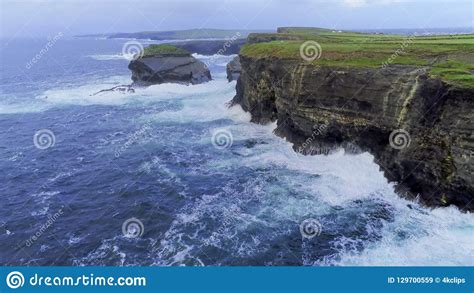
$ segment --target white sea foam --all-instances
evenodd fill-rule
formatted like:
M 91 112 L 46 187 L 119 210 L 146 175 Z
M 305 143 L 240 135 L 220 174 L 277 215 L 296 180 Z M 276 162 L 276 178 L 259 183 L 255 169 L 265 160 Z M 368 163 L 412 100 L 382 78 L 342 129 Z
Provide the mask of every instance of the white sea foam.
M 235 86 L 235 82 L 229 83 L 222 78 L 223 74 L 216 74 L 215 79 L 206 83 L 190 86 L 190 85 L 167 83 L 141 88 L 136 88 L 134 93 L 126 93 L 115 91 L 105 92 L 95 95 L 99 91 L 123 84 L 130 84 L 130 77 L 126 75 L 124 76 L 115 76 L 99 80 L 94 83 L 91 83 L 77 86 L 51 89 L 38 96 L 38 100 L 41 101 L 41 110 L 48 109 L 55 106 L 66 105 L 121 105 L 129 103 L 146 103 L 169 100 L 178 100 L 182 99 L 188 101 L 186 106 L 192 108 L 185 108 L 182 113 L 185 117 L 193 113 L 193 108 L 196 112 L 200 111 L 201 107 L 195 107 L 198 100 L 203 106 L 208 97 L 216 99 L 225 95 L 229 101 L 233 95 L 233 90 Z M 161 118 L 171 120 L 179 120 L 182 118 L 172 118 L 178 113 L 164 113 Z M 221 109 L 226 108 L 219 105 Z
M 43 103 L 37 103 L 31 102 L 23 103 L 19 102 L 12 104 L 8 103 L 4 104 L 0 101 L 0 114 L 7 114 L 28 113 L 34 113 L 41 112 L 47 109 L 49 107 Z
M 52 89 L 42 94 L 41 109 L 65 105 L 122 105 L 130 103 L 150 103 L 170 100 L 180 102 L 180 109 L 144 114 L 143 119 L 159 122 L 209 122 L 223 119 L 233 121 L 225 127 L 233 134 L 234 143 L 251 139 L 265 141 L 251 148 L 231 149 L 246 156 L 230 156 L 209 162 L 209 167 L 226 170 L 233 167 L 267 170 L 275 179 L 275 183 L 267 182 L 268 177 L 256 176 L 243 185 L 238 182 L 224 182 L 222 192 L 215 194 L 205 194 L 185 206 L 178 214 L 155 251 L 157 264 L 182 264 L 191 259 L 195 265 L 206 264 L 195 251 L 207 246 L 222 248 L 238 257 L 252 257 L 268 250 L 275 239 L 293 233 L 301 220 L 309 215 L 327 215 L 335 205 L 349 210 L 355 200 L 378 200 L 390 205 L 393 215 L 393 221 L 385 221 L 380 232 L 380 238 L 367 244 L 362 251 L 349 249 L 343 250 L 336 256 L 314 262 L 314 264 L 359 265 L 473 265 L 474 244 L 474 219 L 472 214 L 459 212 L 455 207 L 430 210 L 396 195 L 392 184 L 389 184 L 370 154 L 349 155 L 342 151 L 326 156 L 304 156 L 294 153 L 290 143 L 272 134 L 276 124 L 258 125 L 250 123 L 250 116 L 238 106 L 228 108 L 226 104 L 235 94 L 235 82 L 227 83 L 224 73 L 213 74 L 214 80 L 200 85 L 190 86 L 175 84 L 163 84 L 137 89 L 135 93 L 127 94 L 112 92 L 91 96 L 95 92 L 121 84 L 130 83 L 129 76 L 119 76 L 98 80 L 92 84 L 59 89 Z M 146 171 L 156 168 L 160 172 L 167 171 L 158 165 L 144 164 L 142 168 Z M 44 200 L 58 193 L 54 192 L 50 194 L 44 193 L 31 195 Z M 203 133 L 201 143 L 210 145 L 210 133 Z M 106 243 L 96 253 L 115 249 L 110 243 Z M 209 220 L 215 224 L 212 228 L 207 224 Z M 338 237 L 339 242 L 350 241 Z M 236 190 L 236 185 L 244 190 Z
M 225 59 L 230 60 L 236 56 L 238 55 L 236 54 L 228 55 L 218 54 L 208 55 L 204 55 L 196 53 L 193 53 L 192 56 L 198 59 L 206 60 L 207 59 L 216 59 L 214 60 L 221 59 Z
M 42 207 L 42 208 L 35 211 L 30 212 L 31 215 L 34 216 L 41 216 L 46 215 L 49 210 L 49 206 L 44 206 L 46 207 Z
M 170 121 L 178 123 L 184 123 L 194 121 L 198 122 L 209 121 L 232 118 L 232 116 L 248 116 L 239 110 L 234 108 L 229 110 L 225 101 L 230 101 L 233 97 L 233 89 L 235 86 L 235 82 L 229 83 L 223 80 L 216 80 L 207 83 L 186 88 L 178 85 L 168 85 L 160 87 L 150 88 L 148 95 L 152 96 L 156 99 L 178 99 L 183 107 L 178 110 L 173 110 L 165 111 L 150 115 L 148 118 L 157 121 Z
M 130 56 L 121 54 L 98 54 L 96 55 L 88 55 L 87 57 L 97 60 L 101 61 L 114 60 L 130 60 L 132 59 L 127 59 L 132 57 L 134 56 Z
M 225 73 L 212 73 L 213 80 L 209 82 L 197 85 L 191 86 L 180 84 L 167 83 L 163 84 L 150 86 L 145 88 L 136 88 L 134 93 L 125 93 L 116 91 L 104 92 L 94 96 L 94 94 L 102 90 L 111 88 L 118 85 L 126 84 L 130 84 L 131 80 L 129 75 L 123 75 L 104 78 L 95 78 L 90 82 L 82 84 L 51 88 L 37 95 L 34 100 L 30 100 L 24 103 L 20 102 L 13 96 L 6 96 L 1 98 L 0 107 L 0 114 L 8 114 L 38 112 L 42 112 L 58 106 L 69 105 L 122 105 L 130 103 L 147 103 L 166 100 L 193 99 L 198 96 L 203 105 L 206 101 L 206 97 L 216 100 L 221 95 L 225 95 L 228 100 L 234 95 L 235 82 L 229 84 L 225 79 Z M 196 104 L 190 101 L 182 112 L 178 120 L 186 121 L 187 117 L 191 118 L 195 116 L 194 111 L 199 111 L 200 107 L 195 108 Z M 229 61 L 233 56 L 214 55 L 214 56 L 195 55 L 200 59 L 205 58 L 213 58 L 217 62 L 223 63 Z M 102 60 L 115 60 L 125 58 L 120 54 L 113 54 L 111 55 L 90 55 L 89 57 Z M 176 113 L 163 113 L 162 119 L 173 120 Z M 219 105 L 219 110 L 224 109 Z
M 206 97 L 193 96 L 194 101 L 183 100 L 184 108 L 166 118 L 179 120 L 181 115 L 190 120 L 203 120 L 232 119 L 235 123 L 225 127 L 232 133 L 234 141 L 252 139 L 263 140 L 267 143 L 254 146 L 246 156 L 232 157 L 210 163 L 212 168 L 230 168 L 234 166 L 255 169 L 285 169 L 289 171 L 285 176 L 275 172 L 277 179 L 296 192 L 295 196 L 288 196 L 281 184 L 269 184 L 258 177 L 247 183 L 244 192 L 238 192 L 229 184 L 225 193 L 205 196 L 183 209 L 167 233 L 157 254 L 163 259 L 170 257 L 173 261 L 156 261 L 160 264 L 181 264 L 183 259 L 194 259 L 196 265 L 201 261 L 193 248 L 211 246 L 221 248 L 236 256 L 243 257 L 252 257 L 265 252 L 273 240 L 298 228 L 299 221 L 308 215 L 324 215 L 331 212 L 331 207 L 338 206 L 344 209 L 351 209 L 355 200 L 379 201 L 389 205 L 393 215 L 393 221 L 385 221 L 380 231 L 381 239 L 366 243 L 363 251 L 342 249 L 336 256 L 315 262 L 314 264 L 339 265 L 473 265 L 474 243 L 474 219 L 472 214 L 464 213 L 453 207 L 430 210 L 414 202 L 401 198 L 395 193 L 393 184 L 389 184 L 369 153 L 347 154 L 342 150 L 329 155 L 305 156 L 295 153 L 289 143 L 273 134 L 274 124 L 263 126 L 249 123 L 249 116 L 238 106 L 228 109 L 222 106 L 229 96 L 211 94 Z M 240 241 L 256 227 L 261 227 L 269 233 L 252 233 L 251 241 Z M 212 229 L 204 223 L 216 220 Z M 202 143 L 208 143 L 209 137 L 204 133 Z M 348 238 L 340 237 L 335 241 L 352 241 Z M 166 116 L 161 113 L 154 117 L 161 120 Z M 252 202 L 252 212 L 248 213 L 248 202 Z M 301 174 L 311 175 L 311 180 Z
M 402 266 L 451 265 L 473 265 L 474 245 L 474 221 L 472 213 L 463 214 L 453 207 L 430 210 L 423 209 L 418 210 L 405 207 L 398 207 L 395 221 L 386 225 L 381 241 L 374 243 L 360 254 L 350 251 L 345 252 L 336 264 L 341 265 L 395 265 Z M 402 231 L 408 236 L 404 239 L 399 236 Z
M 123 84 L 129 84 L 131 81 L 129 76 L 114 76 L 112 77 L 97 79 L 93 82 L 80 85 L 74 85 L 52 88 L 39 94 L 33 99 L 26 101 L 23 100 L 15 101 L 14 97 L 10 97 L 0 98 L 0 114 L 32 113 L 45 111 L 55 107 L 59 107 L 65 105 L 91 105 L 95 104 L 110 105 L 117 105 L 124 104 L 131 101 L 129 96 L 119 92 L 107 92 L 109 93 L 94 96 L 93 94 L 99 91 Z
M 474 215 L 467 213 L 461 213 L 456 207 L 431 209 L 424 208 L 413 202 L 400 198 L 394 191 L 392 184 L 388 184 L 379 168 L 373 161 L 373 157 L 367 153 L 359 155 L 346 155 L 343 151 L 327 156 L 293 156 L 287 152 L 292 152 L 289 147 L 284 147 L 285 142 L 278 145 L 274 145 L 265 152 L 250 159 L 252 164 L 282 164 L 295 171 L 317 174 L 321 176 L 318 180 L 302 183 L 300 190 L 307 191 L 315 195 L 315 202 L 324 201 L 332 206 L 339 205 L 343 206 L 357 199 L 373 199 L 377 197 L 391 205 L 394 209 L 394 221 L 386 224 L 383 228 L 382 239 L 370 245 L 361 253 L 349 251 L 343 253 L 340 260 L 326 263 L 344 265 L 470 265 L 474 264 L 472 257 L 474 253 Z M 408 236 L 402 240 L 397 234 L 401 231 Z
M 118 60 L 131 60 L 133 56 L 133 54 L 128 54 L 117 53 L 113 54 L 96 54 L 88 55 L 85 57 L 91 58 L 95 60 L 101 61 Z M 193 53 L 192 56 L 198 59 L 203 60 L 210 60 L 208 59 L 216 60 L 220 60 L 232 58 L 238 55 L 235 54 L 231 55 L 214 54 L 212 55 L 204 55 L 196 53 Z M 165 41 L 156 42 L 150 41 L 146 41 L 146 43 L 165 43 Z M 226 63 L 220 63 L 223 64 L 228 64 Z

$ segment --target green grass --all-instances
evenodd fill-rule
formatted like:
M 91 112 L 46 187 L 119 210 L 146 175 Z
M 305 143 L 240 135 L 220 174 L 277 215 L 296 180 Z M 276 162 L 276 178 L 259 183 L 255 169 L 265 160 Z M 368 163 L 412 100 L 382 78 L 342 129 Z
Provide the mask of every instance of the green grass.
M 295 34 L 286 28 L 285 33 L 275 34 L 253 34 L 248 38 L 256 43 L 247 44 L 243 46 L 240 53 L 245 56 L 264 58 L 271 57 L 302 60 L 300 54 L 300 47 L 304 42 L 309 40 L 316 41 L 321 47 L 321 57 L 313 62 L 315 64 L 331 66 L 364 67 L 373 68 L 394 65 L 430 66 L 429 74 L 453 84 L 465 87 L 474 87 L 474 35 L 417 36 L 413 37 L 396 35 L 368 34 L 349 32 L 335 32 L 318 29 L 312 30 L 307 28 L 295 29 Z
M 472 64 L 462 63 L 455 61 L 448 60 L 437 64 L 431 69 L 430 74 L 435 77 L 438 77 L 444 80 L 450 81 L 457 84 L 467 87 L 474 87 L 474 65 Z
M 145 57 L 150 56 L 163 55 L 184 56 L 190 56 L 190 53 L 184 49 L 178 48 L 174 46 L 165 44 L 160 44 L 162 45 L 149 45 L 148 47 L 144 48 L 143 56 Z

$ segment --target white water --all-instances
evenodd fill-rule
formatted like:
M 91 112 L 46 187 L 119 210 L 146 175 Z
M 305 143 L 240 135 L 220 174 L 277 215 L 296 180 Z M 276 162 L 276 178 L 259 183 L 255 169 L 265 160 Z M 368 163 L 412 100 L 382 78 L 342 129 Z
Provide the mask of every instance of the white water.
M 296 196 L 279 197 L 279 185 L 272 188 L 260 178 L 255 178 L 250 186 L 245 187 L 247 192 L 238 194 L 229 186 L 228 192 L 219 196 L 207 195 L 185 207 L 175 220 L 156 251 L 159 265 L 162 257 L 172 255 L 174 260 L 165 264 L 177 264 L 190 256 L 194 248 L 193 241 L 184 240 L 186 235 L 197 243 L 224 247 L 235 255 L 243 257 L 255 255 L 269 249 L 265 244 L 281 235 L 288 234 L 297 227 L 300 220 L 309 214 L 326 214 L 334 206 L 350 209 L 350 204 L 356 199 L 379 199 L 390 204 L 393 209 L 394 221 L 385 223 L 380 240 L 369 244 L 362 252 L 349 249 L 343 250 L 338 259 L 329 258 L 312 264 L 365 265 L 474 265 L 474 218 L 472 214 L 459 212 L 455 207 L 427 209 L 397 196 L 369 154 L 349 155 L 342 151 L 326 156 L 303 156 L 295 153 L 288 142 L 273 135 L 274 124 L 263 126 L 250 123 L 250 117 L 238 106 L 228 109 L 226 104 L 234 94 L 235 82 L 227 83 L 223 74 L 214 75 L 215 80 L 204 84 L 193 86 L 164 84 L 136 90 L 135 94 L 124 94 L 116 92 L 90 96 L 97 91 L 117 85 L 129 83 L 129 76 L 120 76 L 99 80 L 95 84 L 48 90 L 38 97 L 39 102 L 27 108 L 0 108 L 1 113 L 40 111 L 64 105 L 123 105 L 137 103 L 151 104 L 158 101 L 179 100 L 182 109 L 142 115 L 144 120 L 176 122 L 202 122 L 228 119 L 234 122 L 225 128 L 232 133 L 234 141 L 253 138 L 266 140 L 267 144 L 258 144 L 238 158 L 232 157 L 211 163 L 210 167 L 226 169 L 232 166 L 255 168 L 280 168 L 289 170 L 284 177 L 279 178 L 294 190 L 299 191 Z M 214 218 L 220 222 L 218 228 L 206 238 L 197 239 L 197 235 L 206 229 L 203 219 Z M 255 225 L 265 228 L 269 233 L 253 234 L 252 241 L 241 242 L 235 235 L 243 234 Z M 194 235 L 187 234 L 182 228 L 198 222 Z M 259 204 L 252 213 L 246 211 L 247 205 L 255 200 Z M 318 176 L 314 181 L 297 174 L 304 174 Z M 202 144 L 209 140 L 209 133 L 202 133 Z M 399 238 L 399 232 L 403 232 L 407 237 Z M 347 240 L 340 238 L 341 246 Z M 197 262 L 205 264 L 202 260 L 196 258 Z
M 217 197 L 206 197 L 185 209 L 168 232 L 166 240 L 162 241 L 163 248 L 158 255 L 162 256 L 177 253 L 174 265 L 181 262 L 192 248 L 187 241 L 182 240 L 185 234 L 181 228 L 190 222 L 202 223 L 204 219 L 212 215 L 222 221 L 221 227 L 208 238 L 197 241 L 206 244 L 211 244 L 229 249 L 237 256 L 252 256 L 263 252 L 268 248 L 264 244 L 298 226 L 299 220 L 309 214 L 324 214 L 330 212 L 329 207 L 334 206 L 350 209 L 350 203 L 358 199 L 379 199 L 389 203 L 393 207 L 394 221 L 387 224 L 382 228 L 382 239 L 370 245 L 361 253 L 354 250 L 343 251 L 339 259 L 330 259 L 306 264 L 325 265 L 397 265 L 401 266 L 422 265 L 474 265 L 474 218 L 472 214 L 462 213 L 455 207 L 441 208 L 430 210 L 396 195 L 392 184 L 389 185 L 370 154 L 350 155 L 341 151 L 331 155 L 309 156 L 296 155 L 288 142 L 274 136 L 272 132 L 274 125 L 264 126 L 257 126 L 242 120 L 245 115 L 239 116 L 229 111 L 228 119 L 233 119 L 237 124 L 227 128 L 234 134 L 234 140 L 253 138 L 258 139 L 264 138 L 272 143 L 254 147 L 251 154 L 242 158 L 219 162 L 219 167 L 224 169 L 233 164 L 254 168 L 271 168 L 281 166 L 293 172 L 304 173 L 321 176 L 318 180 L 308 181 L 306 177 L 288 175 L 287 184 L 302 194 L 310 194 L 314 197 L 278 197 L 278 190 L 271 191 L 257 177 L 252 185 L 248 187 L 247 197 L 232 191 Z M 254 241 L 243 246 L 236 236 L 249 227 L 260 222 L 268 230 L 270 235 L 260 234 L 253 235 Z M 242 209 L 243 202 L 249 202 L 254 200 L 260 203 L 256 214 L 246 214 Z M 399 231 L 408 235 L 404 240 L 398 236 Z M 291 228 L 283 223 L 295 223 Z
M 394 191 L 393 184 L 389 184 L 369 154 L 352 155 L 346 154 L 342 151 L 326 156 L 304 156 L 294 153 L 290 144 L 272 133 L 275 124 L 264 126 L 249 123 L 250 117 L 237 106 L 227 110 L 225 104 L 234 94 L 233 83 L 228 84 L 217 81 L 195 89 L 191 96 L 187 96 L 187 87 L 166 85 L 170 97 L 175 93 L 182 98 L 183 108 L 178 111 L 163 112 L 153 115 L 153 119 L 179 122 L 186 121 L 211 121 L 219 119 L 231 119 L 235 123 L 227 128 L 233 135 L 234 141 L 253 138 L 272 142 L 255 146 L 246 157 L 217 162 L 219 168 L 224 168 L 233 164 L 251 168 L 280 166 L 292 172 L 320 175 L 318 180 L 308 181 L 300 176 L 289 176 L 287 184 L 303 193 L 313 194 L 314 198 L 300 197 L 277 198 L 267 190 L 259 190 L 258 177 L 248 194 L 253 194 L 253 199 L 261 202 L 260 212 L 256 214 L 245 214 L 241 209 L 242 201 L 250 201 L 250 198 L 242 198 L 242 194 L 228 193 L 219 197 L 206 197 L 184 210 L 167 233 L 168 239 L 162 241 L 163 247 L 159 254 L 176 253 L 175 260 L 177 264 L 192 248 L 182 239 L 181 227 L 190 221 L 198 222 L 211 214 L 227 217 L 219 230 L 201 243 L 211 242 L 233 247 L 236 255 L 250 255 L 261 251 L 267 236 L 254 235 L 255 242 L 244 247 L 237 241 L 231 243 L 232 236 L 239 233 L 254 222 L 263 221 L 264 215 L 271 214 L 271 221 L 264 224 L 269 230 L 282 228 L 281 234 L 289 227 L 274 227 L 275 223 L 294 222 L 296 226 L 299 220 L 310 212 L 318 214 L 326 212 L 329 206 L 341 206 L 346 209 L 348 204 L 358 199 L 379 199 L 389 203 L 394 211 L 394 221 L 386 224 L 382 229 L 382 239 L 371 244 L 361 253 L 349 250 L 342 253 L 339 260 L 328 260 L 316 264 L 361 265 L 474 265 L 474 218 L 472 214 L 462 213 L 455 207 L 431 209 L 424 208 L 416 203 L 400 198 Z M 398 232 L 406 233 L 406 238 L 399 238 Z M 209 139 L 207 135 L 203 135 L 203 143 Z M 241 226 L 234 227 L 229 223 L 239 223 Z M 183 251 L 175 248 L 182 246 Z

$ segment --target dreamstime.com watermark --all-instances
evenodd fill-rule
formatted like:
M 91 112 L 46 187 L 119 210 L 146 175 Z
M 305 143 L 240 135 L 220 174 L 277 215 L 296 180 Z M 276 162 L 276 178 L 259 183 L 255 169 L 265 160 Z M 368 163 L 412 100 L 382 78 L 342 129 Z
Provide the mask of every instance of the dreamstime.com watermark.
M 316 137 L 324 134 L 325 133 L 328 126 L 328 123 L 324 123 L 326 124 L 317 124 L 313 125 L 313 131 L 310 137 L 307 138 L 298 149 L 298 153 L 302 153 L 304 149 L 308 147 L 316 138 Z
M 401 55 L 405 54 L 406 50 L 409 45 L 413 43 L 416 36 L 414 35 L 410 35 L 409 37 L 405 38 L 403 42 L 401 43 L 399 48 L 392 53 L 392 54 L 387 60 L 383 62 L 381 68 L 383 69 L 387 68 L 390 65 Z
M 36 274 L 26 278 L 20 271 L 11 271 L 6 277 L 5 281 L 8 287 L 12 289 L 17 289 L 24 286 L 37 287 L 116 287 L 143 287 L 147 285 L 147 281 L 146 277 L 139 276 L 117 277 L 96 276 L 92 273 L 88 275 L 83 274 L 75 277 L 69 276 L 52 276 L 50 275 L 44 276 Z
M 209 58 L 209 60 L 204 61 L 205 66 L 209 69 L 210 65 L 215 63 L 217 58 L 218 58 L 223 55 L 232 44 L 238 39 L 242 36 L 240 32 L 236 32 L 232 37 L 228 38 L 226 38 L 226 40 L 221 48 L 213 55 Z
M 152 127 L 150 123 L 146 123 L 146 124 L 142 126 L 139 130 L 136 131 L 128 137 L 128 139 L 120 148 L 116 150 L 114 154 L 115 158 L 119 158 L 122 154 L 141 138 L 148 134 L 152 129 Z
M 26 246 L 29 247 L 38 239 L 56 222 L 58 218 L 64 214 L 63 210 L 61 207 L 55 214 L 51 215 L 48 216 L 48 219 L 33 236 L 30 237 L 25 243 Z
M 64 36 L 62 32 L 58 32 L 55 36 L 48 38 L 48 41 L 40 50 L 34 57 L 25 64 L 25 68 L 29 70 L 30 69 L 40 60 L 41 60 L 43 56 L 47 54 L 48 52 L 56 43 L 59 40 Z

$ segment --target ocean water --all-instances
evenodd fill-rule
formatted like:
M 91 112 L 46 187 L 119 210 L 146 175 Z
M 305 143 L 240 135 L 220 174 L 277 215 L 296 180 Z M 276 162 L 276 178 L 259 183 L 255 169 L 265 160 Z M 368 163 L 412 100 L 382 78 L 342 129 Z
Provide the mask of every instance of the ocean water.
M 257 125 L 249 122 L 250 116 L 237 106 L 228 109 L 227 104 L 235 93 L 235 82 L 228 83 L 225 77 L 225 65 L 233 56 L 195 56 L 211 64 L 212 82 L 193 86 L 165 84 L 138 89 L 133 93 L 110 92 L 94 95 L 98 91 L 131 82 L 127 62 L 120 53 L 126 40 L 62 39 L 58 41 L 31 66 L 31 61 L 45 46 L 47 40 L 1 40 L 0 111 L 0 265 L 329 265 L 474 265 L 474 216 L 459 212 L 455 207 L 428 209 L 397 196 L 369 154 L 350 155 L 340 151 L 328 156 L 303 156 L 294 152 L 290 143 L 272 134 L 275 124 Z M 138 223 L 139 238 L 123 233 L 124 223 L 131 219 Z M 317 231 L 308 237 L 301 224 L 317 222 Z

